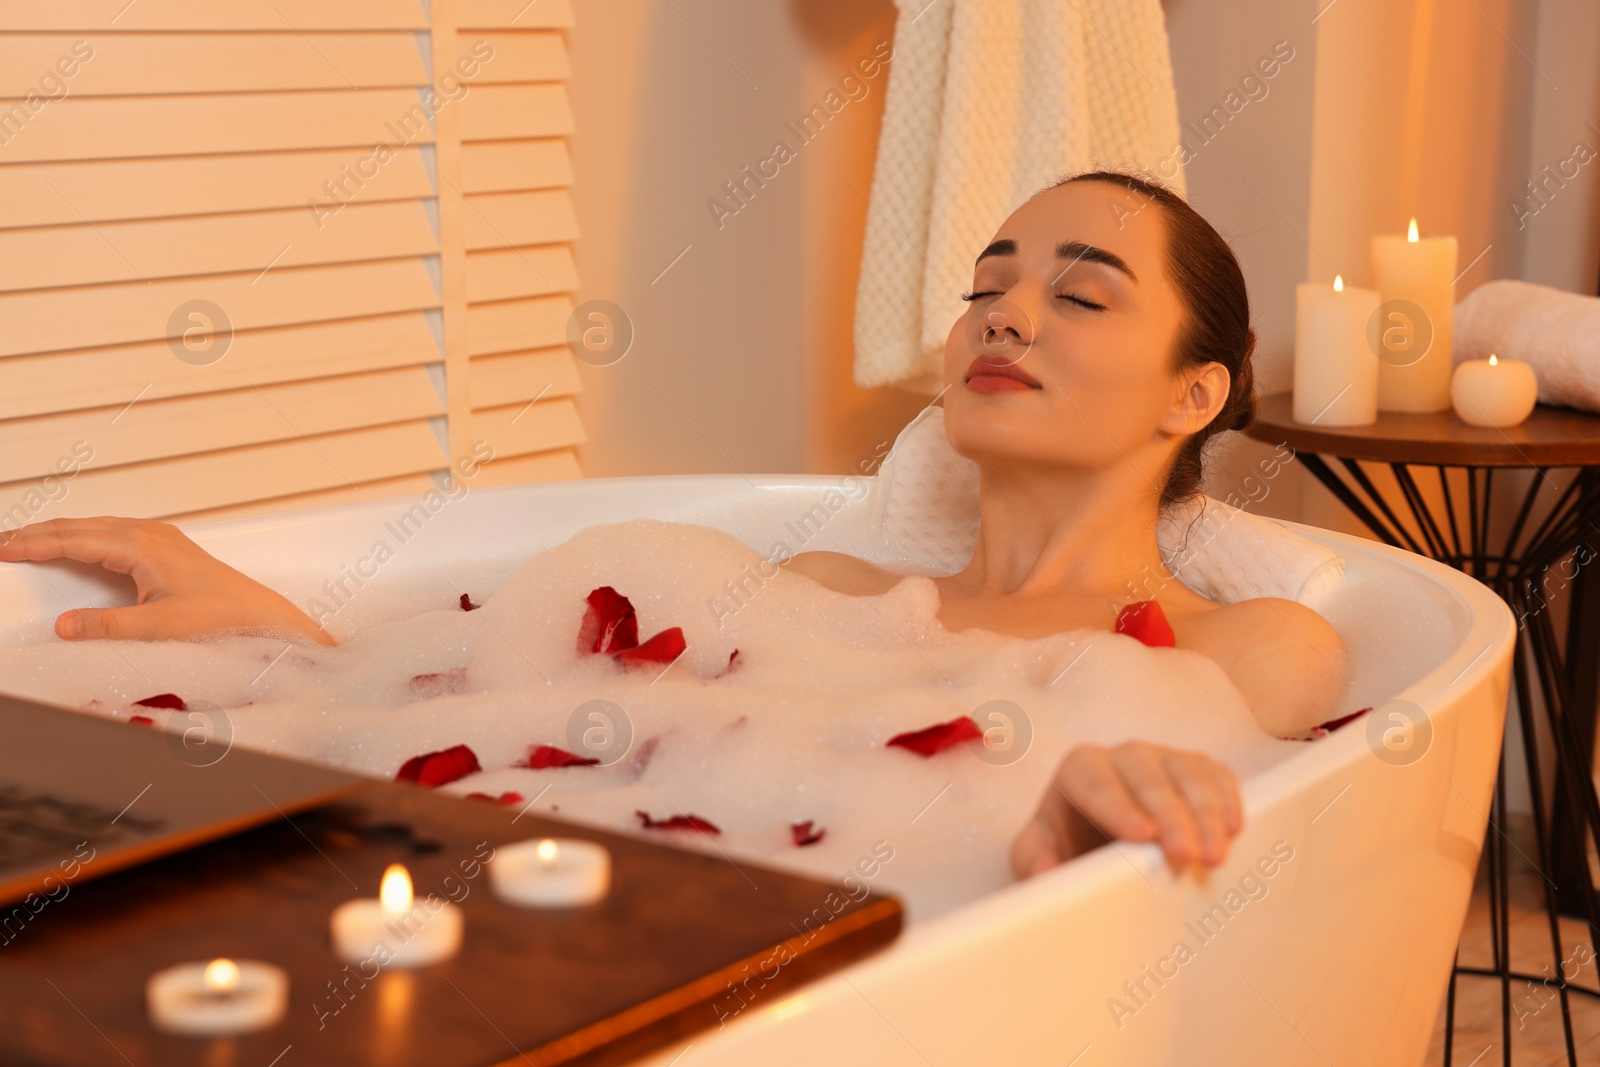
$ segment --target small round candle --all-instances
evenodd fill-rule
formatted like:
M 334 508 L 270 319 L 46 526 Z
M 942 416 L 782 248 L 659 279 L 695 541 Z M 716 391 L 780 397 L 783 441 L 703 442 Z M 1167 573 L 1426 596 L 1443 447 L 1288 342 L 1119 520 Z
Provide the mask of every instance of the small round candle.
M 211 1036 L 251 1032 L 276 1025 L 285 1015 L 288 998 L 288 975 L 282 968 L 261 961 L 217 959 L 208 963 L 194 962 L 175 965 L 153 974 L 146 984 L 147 1007 L 154 1025 L 164 1031 L 186 1035 Z
M 500 899 L 520 906 L 554 908 L 582 906 L 601 900 L 610 889 L 610 852 L 596 843 L 582 840 L 545 838 L 520 842 L 499 848 L 490 862 L 489 871 L 492 888 Z
M 1492 353 L 1487 360 L 1467 360 L 1456 365 L 1452 378 L 1451 398 L 1455 413 L 1469 425 L 1487 427 L 1510 427 L 1523 422 L 1532 411 L 1537 401 L 1537 382 L 1532 367 L 1520 360 L 1501 360 Z
M 457 906 L 434 897 L 414 900 L 410 875 L 404 867 L 394 863 L 384 872 L 379 899 L 358 899 L 345 902 L 333 911 L 329 926 L 336 953 L 349 963 L 373 962 L 381 966 L 418 967 L 450 958 L 460 950 L 464 917 Z

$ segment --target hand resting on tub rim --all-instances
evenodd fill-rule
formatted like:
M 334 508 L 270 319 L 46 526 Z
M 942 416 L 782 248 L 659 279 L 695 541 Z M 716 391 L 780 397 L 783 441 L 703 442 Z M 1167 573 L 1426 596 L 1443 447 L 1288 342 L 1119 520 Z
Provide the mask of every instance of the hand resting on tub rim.
M 1095 172 L 1058 182 L 1019 207 L 978 257 L 967 311 L 949 331 L 944 360 L 945 429 L 952 446 L 980 466 L 980 528 L 972 560 L 961 572 L 937 579 L 941 624 L 1034 638 L 1081 627 L 1111 629 L 1118 608 L 1133 600 L 1156 599 L 1172 626 L 1177 644 L 1217 661 L 1266 730 L 1292 737 L 1331 717 L 1348 683 L 1348 655 L 1337 633 L 1320 615 L 1295 602 L 1267 597 L 1221 606 L 1188 589 L 1164 568 L 1155 535 L 1159 510 L 1200 491 L 1202 451 L 1214 433 L 1246 427 L 1254 415 L 1251 362 L 1255 339 L 1242 275 L 1227 243 L 1177 196 L 1135 177 Z M 1228 768 L 1200 753 L 1175 750 L 1149 739 L 1106 748 L 1084 744 L 1065 756 L 1037 810 L 1015 838 L 1011 863 L 1019 877 L 1038 873 L 1111 837 L 1158 842 L 1173 865 L 1220 863 L 1242 820 L 1237 784 Z M 216 560 L 167 523 L 104 518 L 41 522 L 0 541 L 0 562 L 75 557 L 132 575 L 140 593 L 133 607 L 68 613 L 56 621 L 61 637 L 184 638 L 216 632 L 277 632 L 331 646 L 335 640 L 281 596 Z M 811 551 L 792 558 L 788 568 L 844 593 L 880 594 L 901 578 L 851 557 Z

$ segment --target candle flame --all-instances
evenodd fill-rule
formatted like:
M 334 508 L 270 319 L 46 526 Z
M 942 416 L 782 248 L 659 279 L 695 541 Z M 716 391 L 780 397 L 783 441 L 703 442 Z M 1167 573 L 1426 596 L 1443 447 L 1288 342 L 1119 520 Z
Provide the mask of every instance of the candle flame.
M 380 901 L 383 911 L 394 916 L 404 915 L 412 910 L 413 902 L 412 882 L 405 867 L 399 864 L 391 864 L 385 871 L 380 888 Z
M 553 839 L 543 839 L 538 844 L 535 851 L 541 867 L 549 868 L 554 866 L 559 854 L 558 844 Z
M 1338 292 L 1343 291 L 1344 287 L 1341 275 L 1336 275 L 1333 285 L 1334 291 Z
M 204 971 L 203 980 L 208 990 L 218 992 L 231 991 L 238 986 L 240 979 L 239 969 L 233 961 L 225 958 L 218 958 L 209 963 Z
M 1415 243 L 1419 241 L 1419 233 L 1417 221 L 1414 216 L 1410 221 L 1409 226 L 1407 240 L 1411 243 Z
M 1492 366 L 1497 365 L 1498 362 L 1496 354 L 1491 353 L 1488 359 L 1489 364 Z

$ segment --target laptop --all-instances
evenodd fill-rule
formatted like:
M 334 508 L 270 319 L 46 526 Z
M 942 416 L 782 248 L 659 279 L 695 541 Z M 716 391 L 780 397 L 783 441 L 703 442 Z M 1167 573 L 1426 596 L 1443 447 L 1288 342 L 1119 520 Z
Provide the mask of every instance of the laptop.
M 324 804 L 369 785 L 368 779 L 331 769 L 271 757 L 232 746 L 226 716 L 216 709 L 177 711 L 183 729 L 166 730 L 0 695 L 0 905 L 25 900 L 29 894 L 58 895 L 63 885 L 94 878 Z

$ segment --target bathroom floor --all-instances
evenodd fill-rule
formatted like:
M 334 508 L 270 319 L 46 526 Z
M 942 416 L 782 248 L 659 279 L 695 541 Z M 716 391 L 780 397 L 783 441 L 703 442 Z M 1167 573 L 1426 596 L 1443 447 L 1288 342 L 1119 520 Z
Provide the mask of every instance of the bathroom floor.
M 1512 960 L 1517 970 L 1530 975 L 1555 974 L 1539 875 L 1527 857 L 1534 854 L 1531 820 L 1511 826 L 1515 849 L 1509 850 L 1511 911 L 1509 922 Z M 1511 1060 L 1512 1067 L 1551 1067 L 1568 1063 L 1560 1003 L 1554 986 L 1514 980 L 1511 986 Z M 1456 983 L 1456 1025 L 1451 1067 L 1498 1067 L 1506 1063 L 1501 1022 L 1501 986 L 1496 978 L 1461 976 Z M 1489 967 L 1492 962 L 1487 874 L 1482 868 L 1464 927 L 1460 960 L 1464 965 Z M 1573 984 L 1600 988 L 1600 960 L 1589 941 L 1586 923 L 1563 917 L 1561 927 L 1565 970 Z M 1579 1064 L 1600 1064 L 1600 999 L 1569 992 L 1574 1046 Z M 1430 1067 L 1443 1064 L 1445 1017 L 1442 1009 L 1425 1063 Z

